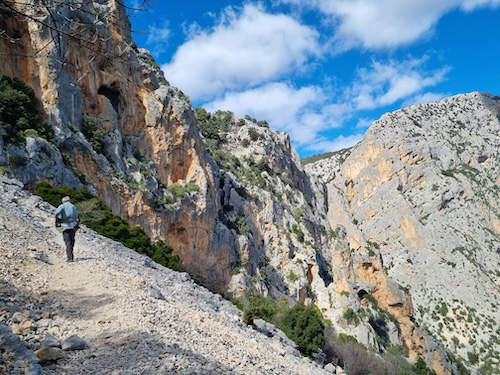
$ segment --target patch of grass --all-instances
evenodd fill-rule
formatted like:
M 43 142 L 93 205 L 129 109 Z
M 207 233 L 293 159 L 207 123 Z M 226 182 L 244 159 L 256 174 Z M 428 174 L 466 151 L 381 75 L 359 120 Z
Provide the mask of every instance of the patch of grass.
M 291 270 L 287 276 L 287 278 L 290 282 L 294 282 L 298 280 L 299 278 L 299 276 L 298 276 L 292 271 Z

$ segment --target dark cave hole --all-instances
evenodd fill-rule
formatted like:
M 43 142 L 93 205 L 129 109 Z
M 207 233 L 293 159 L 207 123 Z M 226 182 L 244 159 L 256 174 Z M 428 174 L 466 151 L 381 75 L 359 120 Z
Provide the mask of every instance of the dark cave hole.
M 361 300 L 368 294 L 364 289 L 360 289 L 357 293 L 359 299 Z
M 116 113 L 119 114 L 119 110 L 120 94 L 118 90 L 102 85 L 98 90 L 98 94 L 104 96 L 109 100 L 113 107 Z

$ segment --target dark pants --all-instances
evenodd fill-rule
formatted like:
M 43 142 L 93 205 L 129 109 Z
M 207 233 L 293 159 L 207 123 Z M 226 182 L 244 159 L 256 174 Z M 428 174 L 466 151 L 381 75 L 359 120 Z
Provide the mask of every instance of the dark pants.
M 73 261 L 73 249 L 75 241 L 75 230 L 73 229 L 68 229 L 63 232 L 63 236 L 66 247 L 67 260 L 69 261 Z

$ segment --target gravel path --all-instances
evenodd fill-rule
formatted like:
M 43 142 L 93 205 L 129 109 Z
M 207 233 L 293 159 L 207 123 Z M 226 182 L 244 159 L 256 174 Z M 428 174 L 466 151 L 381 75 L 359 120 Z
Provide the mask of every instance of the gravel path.
M 66 263 L 61 234 L 53 228 L 52 207 L 21 189 L 14 181 L 0 177 L 0 281 L 0 321 L 14 329 L 28 349 L 37 350 L 47 332 L 60 339 L 76 334 L 89 344 L 89 349 L 78 351 L 64 351 L 62 359 L 44 364 L 44 374 L 305 374 L 321 374 L 325 371 L 307 359 L 297 355 L 297 351 L 279 336 L 269 338 L 241 323 L 241 312 L 229 302 L 194 283 L 188 274 L 175 272 L 155 264 L 145 257 L 85 228 L 77 233 L 75 251 L 76 263 Z M 0 371 L 7 369 L 11 373 L 23 373 L 27 364 L 9 359 L 12 354 L 0 352 Z

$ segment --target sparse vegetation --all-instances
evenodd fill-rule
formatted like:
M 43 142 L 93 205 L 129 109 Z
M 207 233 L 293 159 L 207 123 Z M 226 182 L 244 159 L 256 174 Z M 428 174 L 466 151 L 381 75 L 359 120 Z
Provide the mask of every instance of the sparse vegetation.
M 35 187 L 33 192 L 54 206 L 58 206 L 65 195 L 71 196 L 72 202 L 78 207 L 81 223 L 87 226 L 102 235 L 119 242 L 126 246 L 150 257 L 156 262 L 162 265 L 175 270 L 182 270 L 180 259 L 176 256 L 172 254 L 172 248 L 161 241 L 153 243 L 143 230 L 139 227 L 130 228 L 126 221 L 117 216 L 112 214 L 111 210 L 98 198 L 93 196 L 86 188 L 78 191 L 67 186 L 58 187 L 54 187 L 46 182 L 40 182 Z
M 292 232 L 296 235 L 297 239 L 300 243 L 304 243 L 305 237 L 304 233 L 296 224 L 292 224 Z
M 233 113 L 228 111 L 217 111 L 212 114 L 200 107 L 194 108 L 194 113 L 197 120 L 197 124 L 201 134 L 204 137 L 204 141 L 208 151 L 214 156 L 220 145 L 226 142 L 228 130 L 233 119 Z
M 105 144 L 104 140 L 105 132 L 100 128 L 98 123 L 96 120 L 89 118 L 85 118 L 82 123 L 81 127 L 81 131 L 85 137 L 92 147 L 97 153 L 104 154 L 105 148 Z
M 39 136 L 51 141 L 54 135 L 52 127 L 45 122 L 42 115 L 39 103 L 35 96 L 34 91 L 17 78 L 12 79 L 3 75 L 0 79 L 0 134 L 4 139 L 5 142 L 20 145 L 24 143 L 27 136 Z
M 325 342 L 324 333 L 324 321 L 320 310 L 313 304 L 306 306 L 300 302 L 289 308 L 285 298 L 277 302 L 270 297 L 265 297 L 254 292 L 249 292 L 242 298 L 235 300 L 237 306 L 243 306 L 244 315 L 243 319 L 245 323 L 252 324 L 255 319 L 262 319 L 274 324 L 279 328 L 292 340 L 297 344 L 301 353 L 308 356 L 322 348 Z
M 185 195 L 199 192 L 200 189 L 199 186 L 193 183 L 189 183 L 185 185 L 179 183 L 175 183 L 167 187 L 164 192 L 164 197 L 155 199 L 155 204 L 157 207 L 164 206 L 168 206 L 173 205 L 182 200 Z
M 292 271 L 290 271 L 287 277 L 288 280 L 293 283 L 294 282 L 298 280 L 300 278 Z

